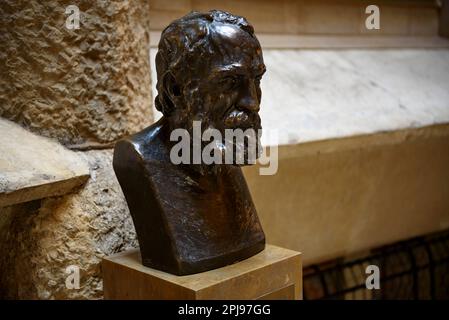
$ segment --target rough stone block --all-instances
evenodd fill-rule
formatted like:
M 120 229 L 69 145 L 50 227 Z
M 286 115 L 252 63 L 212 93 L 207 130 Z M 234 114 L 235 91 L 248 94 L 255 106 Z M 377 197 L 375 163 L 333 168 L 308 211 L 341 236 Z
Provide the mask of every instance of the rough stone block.
M 58 143 L 49 139 L 38 136 L 29 132 L 18 125 L 7 120 L 0 119 L 0 207 L 63 194 L 67 193 L 85 182 L 89 176 L 89 169 L 86 161 L 75 152 L 68 150 Z
M 72 2 L 56 0 L 41 1 L 35 0 L 4 0 L 0 6 L 0 107 L 0 116 L 11 120 L 38 134 L 57 139 L 69 148 L 84 149 L 100 146 L 108 146 L 121 137 L 138 131 L 151 123 L 151 97 L 148 54 L 149 46 L 149 2 L 143 0 L 135 1 L 110 0 L 104 1 L 82 1 Z M 67 29 L 66 24 L 69 15 L 64 12 L 69 5 L 77 5 L 81 19 L 79 29 Z
M 0 208 L 0 282 L 0 299 L 103 299 L 102 279 L 100 263 L 103 256 L 130 249 L 137 246 L 134 228 L 124 197 L 112 168 L 112 150 L 107 150 L 82 152 L 89 164 L 91 177 L 82 189 L 64 196 L 45 199 L 8 207 Z M 67 277 L 75 272 L 67 273 L 67 268 L 79 269 L 79 288 L 67 288 L 66 283 Z

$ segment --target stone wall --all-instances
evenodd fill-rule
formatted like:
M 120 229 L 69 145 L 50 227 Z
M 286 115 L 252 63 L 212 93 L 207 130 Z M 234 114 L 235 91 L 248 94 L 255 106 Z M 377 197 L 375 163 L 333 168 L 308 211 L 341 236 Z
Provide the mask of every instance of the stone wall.
M 207 11 L 213 9 L 220 9 L 244 16 L 252 23 L 257 33 L 312 35 L 349 35 L 353 36 L 360 35 L 369 36 L 382 35 L 393 36 L 436 36 L 438 32 L 438 7 L 436 2 L 424 0 L 378 0 L 373 3 L 363 0 L 230 0 L 226 1 L 216 0 L 152 0 L 150 4 L 150 30 L 162 30 L 171 21 L 193 10 L 198 11 Z M 366 30 L 365 21 L 368 16 L 365 12 L 366 7 L 371 4 L 378 5 L 381 13 L 381 28 L 377 30 Z
M 3 0 L 0 6 L 0 116 L 17 122 L 36 133 L 57 139 L 65 145 L 74 148 L 88 148 L 109 145 L 120 137 L 136 131 L 151 123 L 151 101 L 148 50 L 149 38 L 148 0 L 132 1 L 112 0 L 108 1 L 26 0 Z M 66 28 L 66 7 L 76 2 L 81 14 L 80 28 L 72 30 Z
M 271 176 L 259 176 L 257 166 L 244 167 L 244 172 L 256 206 L 268 243 L 302 252 L 303 266 L 358 253 L 395 242 L 444 230 L 449 228 L 449 124 L 438 125 L 319 141 L 281 146 L 279 150 L 278 172 Z
M 138 246 L 132 221 L 123 195 L 112 168 L 112 148 L 115 141 L 152 123 L 152 101 L 149 65 L 149 34 L 148 1 L 125 1 L 119 0 L 101 1 L 23 0 L 15 1 L 5 0 L 0 3 L 0 104 L 0 116 L 16 122 L 30 131 L 58 141 L 67 147 L 81 151 L 76 152 L 82 160 L 89 164 L 90 177 L 86 184 L 63 196 L 41 195 L 42 199 L 0 208 L 0 298 L 29 299 L 99 299 L 103 297 L 100 263 L 102 256 Z M 75 3 L 81 11 L 80 29 L 68 30 L 65 26 L 66 19 L 65 8 Z M 73 265 L 80 268 L 80 289 L 66 288 L 66 268 Z M 22 141 L 17 141 L 16 148 L 25 148 Z M 44 175 L 53 176 L 50 168 Z M 0 173 L 4 163 L 0 157 Z
M 89 164 L 91 177 L 87 184 L 75 193 L 61 197 L 48 198 L 15 206 L 0 208 L 0 250 L 1 254 L 0 265 L 0 297 L 18 299 L 97 299 L 103 297 L 100 263 L 103 256 L 138 246 L 134 229 L 124 197 L 112 169 L 112 150 L 94 150 L 86 152 L 79 152 L 81 156 L 86 158 Z M 80 271 L 80 289 L 70 289 L 66 288 L 66 268 L 72 265 L 78 266 Z

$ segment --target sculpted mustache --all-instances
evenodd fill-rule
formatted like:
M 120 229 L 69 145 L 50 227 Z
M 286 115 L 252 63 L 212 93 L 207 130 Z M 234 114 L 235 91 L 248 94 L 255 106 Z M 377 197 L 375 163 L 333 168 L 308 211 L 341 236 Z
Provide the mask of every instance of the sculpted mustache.
M 260 117 L 258 114 L 259 113 L 236 110 L 231 111 L 226 117 L 224 121 L 226 127 L 259 127 L 260 125 Z

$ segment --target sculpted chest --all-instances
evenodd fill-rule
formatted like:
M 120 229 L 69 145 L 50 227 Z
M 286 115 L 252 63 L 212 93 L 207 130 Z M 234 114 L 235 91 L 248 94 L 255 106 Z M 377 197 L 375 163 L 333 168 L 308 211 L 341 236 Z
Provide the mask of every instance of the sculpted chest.
M 141 248 L 143 264 L 177 274 L 188 274 L 222 266 L 242 259 L 248 255 L 260 251 L 264 244 L 264 235 L 258 219 L 256 211 L 240 168 L 232 166 L 220 166 L 218 173 L 203 174 L 183 166 L 177 166 L 161 159 L 155 159 L 144 152 L 139 152 L 132 143 L 123 142 L 117 145 L 114 157 L 114 168 L 126 198 L 135 225 Z

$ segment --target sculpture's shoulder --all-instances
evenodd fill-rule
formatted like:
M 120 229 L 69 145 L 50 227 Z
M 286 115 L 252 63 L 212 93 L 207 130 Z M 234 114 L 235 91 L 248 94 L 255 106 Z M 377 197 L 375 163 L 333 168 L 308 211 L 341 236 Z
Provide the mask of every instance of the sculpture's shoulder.
M 154 162 L 156 163 L 164 160 L 165 156 L 165 151 L 164 144 L 161 137 L 161 124 L 156 123 L 135 134 L 119 140 L 115 145 L 114 150 L 113 165 L 115 170 L 122 168 L 128 168 L 150 163 Z

